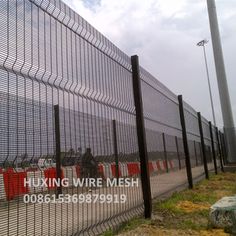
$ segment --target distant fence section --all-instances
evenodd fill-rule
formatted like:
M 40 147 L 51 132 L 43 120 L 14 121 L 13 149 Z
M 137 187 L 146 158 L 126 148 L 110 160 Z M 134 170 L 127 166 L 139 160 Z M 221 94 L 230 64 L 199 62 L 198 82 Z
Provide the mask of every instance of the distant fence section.
M 177 96 L 143 68 L 139 67 L 139 82 L 141 86 L 140 94 L 143 107 L 143 121 L 145 129 L 143 138 L 147 156 L 140 155 L 141 146 L 137 134 L 137 107 L 134 100 L 133 72 L 130 58 L 81 17 L 60 0 L 6 0 L 0 2 L 0 120 L 0 235 L 97 235 L 108 229 L 113 229 L 134 216 L 147 212 L 147 201 L 158 196 L 166 190 L 167 184 L 161 181 L 172 176 L 185 176 L 181 184 L 185 183 L 191 174 L 193 179 L 203 175 L 209 170 L 223 169 L 227 153 L 224 135 L 189 105 L 183 102 L 187 139 L 183 139 L 183 123 L 180 119 L 180 105 Z M 101 187 L 73 186 L 73 180 L 79 178 L 100 178 L 103 182 Z M 129 187 L 116 186 L 106 187 L 106 179 L 118 180 L 123 177 L 140 183 Z M 26 186 L 24 180 L 37 182 L 39 178 L 48 186 Z M 70 182 L 67 186 L 57 186 L 49 181 L 66 179 Z M 147 199 L 145 190 L 150 186 L 151 198 Z M 91 203 L 91 196 L 100 200 Z M 144 170 L 149 174 L 144 179 Z M 59 113 L 54 112 L 56 106 Z M 187 169 L 188 175 L 184 174 Z

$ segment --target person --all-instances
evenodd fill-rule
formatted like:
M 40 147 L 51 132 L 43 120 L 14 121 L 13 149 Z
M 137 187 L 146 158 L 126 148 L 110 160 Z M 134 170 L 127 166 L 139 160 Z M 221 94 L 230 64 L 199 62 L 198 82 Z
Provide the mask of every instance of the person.
M 97 165 L 96 161 L 91 152 L 91 148 L 87 148 L 86 151 L 82 157 L 82 176 L 85 178 L 95 178 L 97 175 Z

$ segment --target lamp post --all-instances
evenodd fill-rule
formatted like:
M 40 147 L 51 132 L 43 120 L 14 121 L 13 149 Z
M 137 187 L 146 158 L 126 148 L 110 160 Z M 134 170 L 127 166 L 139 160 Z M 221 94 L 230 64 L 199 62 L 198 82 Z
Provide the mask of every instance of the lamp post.
M 205 44 L 206 44 L 209 42 L 205 39 L 197 43 L 197 46 L 199 46 L 203 47 L 204 57 L 205 61 L 206 71 L 208 83 L 210 98 L 212 110 L 213 121 L 215 126 L 216 126 L 216 121 L 215 116 L 214 105 L 212 96 L 211 85 L 209 76 L 209 72 L 208 67 L 206 53 L 205 48 Z

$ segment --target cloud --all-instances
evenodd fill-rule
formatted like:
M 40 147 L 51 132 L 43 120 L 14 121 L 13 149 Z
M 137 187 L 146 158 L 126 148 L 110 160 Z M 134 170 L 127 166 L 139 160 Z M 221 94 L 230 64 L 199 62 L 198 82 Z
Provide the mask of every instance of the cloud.
M 113 0 L 92 0 L 88 1 L 76 0 L 63 0 L 69 5 L 127 54 L 129 55 L 138 54 L 142 65 L 159 80 L 177 94 L 183 94 L 185 100 L 189 103 L 197 110 L 201 111 L 206 118 L 212 120 L 209 95 L 207 84 L 205 67 L 202 49 L 196 46 L 196 43 L 204 38 L 210 39 L 210 33 L 206 2 L 205 0 L 144 0 L 121 0 L 117 1 Z M 234 115 L 236 119 L 236 82 L 235 78 L 236 70 L 235 64 L 236 20 L 236 1 L 232 0 L 227 1 L 221 0 L 216 1 L 224 54 L 229 87 Z M 207 46 L 207 54 L 217 119 L 218 125 L 222 125 L 222 119 L 216 78 L 211 41 Z

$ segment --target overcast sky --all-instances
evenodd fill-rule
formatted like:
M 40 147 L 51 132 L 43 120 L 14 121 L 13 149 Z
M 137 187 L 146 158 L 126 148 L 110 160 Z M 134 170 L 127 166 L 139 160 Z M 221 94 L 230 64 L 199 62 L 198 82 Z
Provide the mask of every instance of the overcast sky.
M 210 33 L 207 9 L 206 0 L 97 0 L 63 0 L 97 29 L 128 55 L 139 54 L 141 65 L 168 87 L 177 94 L 182 94 L 185 100 L 197 110 L 201 112 L 207 119 L 212 120 L 212 116 L 203 53 L 202 48 L 195 46 L 197 42 L 205 38 L 210 39 Z M 229 88 L 235 121 L 236 121 L 236 11 L 236 0 L 216 0 L 224 56 Z M 208 44 L 206 49 L 208 60 L 210 77 L 212 85 L 217 124 L 220 128 L 222 125 L 222 118 L 218 92 L 211 39 Z

